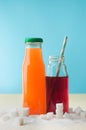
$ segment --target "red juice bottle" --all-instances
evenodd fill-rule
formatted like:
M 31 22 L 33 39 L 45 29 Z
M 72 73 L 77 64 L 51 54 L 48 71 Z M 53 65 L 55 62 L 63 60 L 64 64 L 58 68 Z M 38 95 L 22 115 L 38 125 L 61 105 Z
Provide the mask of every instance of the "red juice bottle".
M 64 57 L 61 58 L 61 59 L 56 56 L 49 56 L 49 62 L 47 72 L 46 80 L 47 94 L 47 112 L 54 112 L 55 114 L 56 107 L 56 103 L 63 103 L 63 108 L 64 106 L 63 110 L 64 112 L 68 112 L 69 110 L 69 104 L 68 89 L 68 84 L 69 86 L 68 81 L 69 79 L 66 66 L 64 63 Z M 56 75 L 56 72 L 59 60 L 61 60 L 61 64 L 59 72 L 59 75 Z

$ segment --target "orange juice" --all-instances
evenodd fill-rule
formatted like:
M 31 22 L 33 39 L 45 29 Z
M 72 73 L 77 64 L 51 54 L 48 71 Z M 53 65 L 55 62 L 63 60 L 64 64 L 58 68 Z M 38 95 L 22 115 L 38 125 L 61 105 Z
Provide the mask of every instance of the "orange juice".
M 31 38 L 28 40 L 27 38 L 26 42 L 27 40 L 27 45 L 25 55 L 23 66 L 23 106 L 25 107 L 29 107 L 30 109 L 30 114 L 45 114 L 46 112 L 46 86 L 45 71 L 45 67 L 42 56 L 42 51 L 41 46 L 42 38 L 40 41 L 40 38 Z

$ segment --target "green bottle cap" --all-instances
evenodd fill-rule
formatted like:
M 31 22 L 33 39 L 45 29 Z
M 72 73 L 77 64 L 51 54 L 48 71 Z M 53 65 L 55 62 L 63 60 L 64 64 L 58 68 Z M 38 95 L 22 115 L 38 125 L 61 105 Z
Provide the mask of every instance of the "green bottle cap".
M 25 43 L 30 42 L 43 42 L 43 39 L 41 38 L 25 38 Z

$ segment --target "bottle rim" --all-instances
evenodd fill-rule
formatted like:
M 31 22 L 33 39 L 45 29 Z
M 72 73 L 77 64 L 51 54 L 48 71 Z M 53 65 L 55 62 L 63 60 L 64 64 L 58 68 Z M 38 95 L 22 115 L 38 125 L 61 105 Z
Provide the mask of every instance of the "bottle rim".
M 61 57 L 57 56 L 50 55 L 49 58 L 50 61 L 54 61 L 58 62 L 59 61 L 63 62 L 64 60 L 64 56 Z

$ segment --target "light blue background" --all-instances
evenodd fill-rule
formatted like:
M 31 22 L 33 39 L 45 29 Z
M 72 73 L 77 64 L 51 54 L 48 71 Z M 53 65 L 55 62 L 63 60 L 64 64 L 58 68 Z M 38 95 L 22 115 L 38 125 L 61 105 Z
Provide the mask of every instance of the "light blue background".
M 70 93 L 86 93 L 86 1 L 84 0 L 0 0 L 0 93 L 21 93 L 22 91 L 22 65 L 24 57 L 25 48 L 24 41 L 25 37 L 41 37 L 44 39 L 43 48 L 43 52 L 44 60 L 47 67 L 48 61 L 48 56 L 51 55 L 59 55 L 61 49 L 64 36 L 67 35 L 68 37 L 68 41 L 65 52 L 65 61 L 68 69 L 69 75 L 69 89 Z

